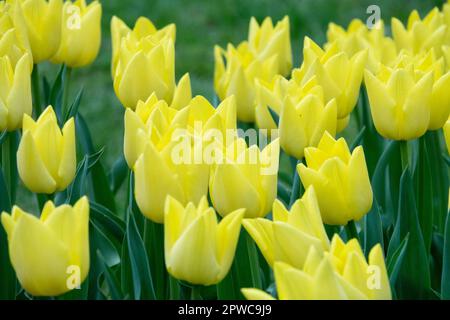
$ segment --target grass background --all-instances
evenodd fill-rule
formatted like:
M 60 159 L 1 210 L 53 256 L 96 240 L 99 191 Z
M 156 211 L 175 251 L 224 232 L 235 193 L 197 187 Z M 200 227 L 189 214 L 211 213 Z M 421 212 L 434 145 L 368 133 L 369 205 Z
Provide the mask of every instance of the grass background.
M 170 23 L 175 23 L 177 27 L 176 52 L 176 71 L 178 80 L 186 71 L 190 73 L 194 96 L 200 94 L 212 100 L 214 93 L 212 82 L 214 66 L 213 55 L 213 45 L 225 46 L 229 42 L 236 44 L 246 39 L 250 17 L 255 16 L 260 23 L 266 16 L 271 16 L 276 21 L 286 15 L 290 16 L 292 42 L 295 66 L 300 66 L 303 38 L 306 34 L 319 43 L 324 43 L 328 23 L 333 22 L 346 26 L 354 18 L 367 19 L 366 8 L 372 4 L 380 5 L 382 17 L 389 31 L 390 19 L 394 16 L 406 21 L 409 14 L 413 9 L 418 9 L 422 16 L 435 6 L 440 6 L 445 0 L 280 0 L 188 0 L 107 0 L 101 1 L 103 6 L 102 29 L 103 34 L 101 50 L 98 58 L 90 67 L 74 70 L 72 76 L 71 97 L 82 87 L 86 88 L 80 110 L 88 122 L 94 141 L 98 148 L 105 147 L 104 165 L 109 169 L 122 151 L 123 137 L 123 118 L 124 110 L 115 96 L 110 71 L 111 52 L 110 21 L 113 15 L 120 17 L 131 27 L 139 16 L 145 16 L 151 19 L 158 28 L 162 27 Z M 48 64 L 44 69 L 44 73 L 51 79 L 56 73 L 59 67 Z M 22 187 L 18 197 L 23 199 L 25 209 L 30 202 L 24 199 L 30 196 Z

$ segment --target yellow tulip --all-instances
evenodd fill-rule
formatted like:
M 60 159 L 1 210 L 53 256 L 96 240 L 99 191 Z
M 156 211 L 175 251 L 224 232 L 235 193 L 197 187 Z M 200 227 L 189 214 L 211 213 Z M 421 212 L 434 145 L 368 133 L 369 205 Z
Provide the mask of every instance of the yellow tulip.
M 181 142 L 174 140 L 170 134 L 171 140 L 166 144 L 161 142 L 158 146 L 152 143 L 145 144 L 145 148 L 143 154 L 139 156 L 134 167 L 135 177 L 135 195 L 137 204 L 142 213 L 148 218 L 157 223 L 164 223 L 164 202 L 168 194 L 183 204 L 191 202 L 198 203 L 203 196 L 208 194 L 209 167 L 205 162 L 197 163 L 188 158 L 188 162 L 179 161 L 174 155 Z M 163 116 L 155 116 L 154 127 L 161 127 L 165 125 Z M 189 153 L 194 154 L 198 152 L 197 147 L 188 144 Z M 187 144 L 182 144 L 184 148 Z
M 444 22 L 443 16 L 437 7 L 430 11 L 424 19 L 421 19 L 417 10 L 412 11 L 410 15 L 406 26 L 403 25 L 401 21 L 393 17 L 391 25 L 393 37 L 398 49 L 405 49 L 414 53 L 419 53 L 423 51 L 427 51 L 433 48 L 440 56 L 441 52 L 441 48 L 445 42 L 448 30 L 448 26 Z
M 68 1 L 64 3 L 61 31 L 61 42 L 58 50 L 51 60 L 56 63 L 63 63 L 72 68 L 87 66 L 93 62 L 97 56 L 100 48 L 101 40 L 101 27 L 102 5 L 97 1 L 93 1 L 87 6 L 85 0 L 77 0 L 74 2 Z
M 324 50 L 321 48 L 310 39 L 306 37 L 304 43 L 304 61 L 302 67 L 293 71 L 292 78 L 300 84 L 304 85 L 314 77 L 317 77 L 317 83 L 323 87 L 326 102 L 336 98 L 339 119 L 344 119 L 352 112 L 356 105 L 359 97 L 363 74 L 367 59 L 367 50 L 361 51 L 351 57 L 344 52 L 339 50 L 337 44 L 335 43 Z M 341 71 L 346 69 L 346 73 Z
M 448 152 L 450 155 L 450 118 L 446 123 L 444 127 L 444 134 L 447 147 Z
M 26 52 L 17 62 L 14 67 L 9 57 L 7 56 L 0 57 L 0 131 L 7 130 L 12 131 L 22 127 L 22 119 L 25 114 L 31 115 L 32 111 L 31 80 L 30 76 L 31 70 L 30 68 L 31 56 Z
M 329 250 L 329 241 L 322 221 L 318 204 L 313 187 L 309 187 L 302 199 L 297 201 L 289 212 L 280 201 L 276 200 L 273 205 L 273 221 L 266 219 L 245 219 L 243 223 L 245 228 L 255 241 L 269 265 L 273 267 L 274 263 L 279 261 L 287 263 L 299 269 L 303 268 L 308 251 L 311 246 L 315 247 L 319 251 Z
M 299 159 L 303 159 L 305 147 L 316 147 L 324 133 L 327 132 L 334 136 L 337 128 L 337 111 L 336 100 L 331 100 L 326 106 L 323 101 L 315 95 L 311 94 L 301 100 L 295 105 L 288 96 L 286 99 L 280 115 L 279 131 L 281 148 L 289 155 Z
M 370 30 L 365 23 L 358 19 L 353 19 L 346 30 L 340 26 L 330 22 L 327 33 L 327 38 L 328 42 L 325 46 L 325 48 L 332 46 L 334 42 L 340 50 L 346 52 L 350 57 L 361 51 L 368 49 L 366 68 L 373 72 L 377 72 L 380 64 L 389 65 L 397 56 L 397 51 L 395 43 L 391 38 L 385 36 L 385 30 L 383 21 L 379 21 L 376 26 Z
M 446 89 L 450 86 L 450 72 L 445 72 L 445 65 L 444 58 L 437 59 L 434 49 L 430 49 L 427 53 L 424 52 L 420 54 L 414 55 L 406 51 L 402 51 L 396 60 L 393 67 L 395 69 L 413 67 L 416 79 L 419 79 L 431 71 L 433 75 L 433 84 L 431 96 L 431 100 L 429 104 L 430 110 L 430 119 L 429 130 L 437 130 L 442 128 L 450 115 L 450 91 Z
M 133 29 L 131 29 L 119 18 L 114 15 L 111 21 L 112 56 L 112 75 L 114 79 L 118 62 L 120 58 L 122 42 L 129 43 L 127 46 L 134 44 L 132 43 L 147 42 L 147 41 L 154 42 L 159 42 L 164 38 L 170 38 L 174 43 L 176 39 L 176 28 L 175 24 L 171 24 L 159 30 L 157 30 L 153 23 L 148 18 L 142 17 L 138 18 Z
M 26 114 L 23 119 L 23 135 L 17 153 L 17 159 L 18 173 L 26 187 L 33 192 L 38 193 L 52 194 L 57 191 L 65 190 L 74 179 L 76 171 L 76 150 L 75 127 L 73 117 L 64 126 L 62 130 L 58 127 L 57 119 L 52 107 L 50 105 L 42 114 L 36 122 Z
M 279 139 L 276 140 L 271 143 L 262 151 L 255 145 L 248 147 L 244 139 L 238 138 L 225 148 L 222 161 L 212 165 L 211 175 L 209 184 L 211 200 L 216 210 L 221 216 L 225 216 L 230 212 L 242 208 L 246 208 L 246 218 L 256 218 L 266 216 L 270 211 L 273 203 L 277 195 L 277 175 L 279 164 Z
M 244 215 L 244 208 L 228 214 L 219 224 L 214 208 L 209 208 L 206 197 L 202 198 L 197 207 L 191 202 L 185 207 L 178 201 L 169 196 L 166 201 L 164 230 L 165 236 L 165 261 L 168 272 L 175 278 L 197 285 L 203 285 L 207 286 L 216 284 L 222 281 L 228 273 L 234 258 L 241 227 L 241 222 Z
M 139 100 L 145 101 L 154 91 L 159 99 L 163 99 L 170 104 L 173 100 L 175 88 L 175 56 L 174 41 L 171 36 L 166 36 L 162 37 L 159 33 L 151 33 L 151 27 L 153 26 L 150 21 L 140 19 L 134 29 L 121 38 L 120 35 L 124 33 L 125 26 L 120 27 L 121 23 L 113 19 L 112 26 L 112 33 L 114 46 L 113 51 L 113 56 L 114 88 L 117 96 L 121 102 L 125 107 L 134 109 Z
M 257 22 L 256 19 L 252 17 L 250 22 L 248 42 L 251 50 L 256 53 L 257 57 L 263 60 L 267 59 L 273 56 L 277 56 L 277 73 L 286 76 L 290 73 L 292 66 L 292 54 L 290 34 L 290 26 L 289 17 L 286 16 L 274 26 L 271 18 L 267 17 L 260 26 Z
M 231 95 L 235 95 L 237 106 L 237 116 L 240 121 L 247 122 L 255 122 L 255 103 L 256 95 L 255 82 L 257 79 L 269 82 L 273 80 L 277 73 L 277 57 L 276 55 L 263 60 L 257 57 L 251 50 L 247 42 L 243 42 L 236 48 L 229 43 L 226 51 L 216 45 L 214 53 L 215 63 L 214 84 L 215 90 L 220 100 L 223 100 Z
M 26 24 L 27 33 L 31 49 L 33 55 L 33 59 L 35 64 L 49 59 L 55 55 L 60 44 L 61 38 L 61 29 L 57 26 L 61 26 L 62 16 L 63 0 L 7 0 L 11 2 L 19 1 L 22 9 Z
M 425 134 L 430 124 L 431 112 L 430 102 L 431 102 L 433 87 L 433 80 L 432 73 L 430 72 L 418 79 L 415 74 L 414 67 L 411 65 L 405 68 L 391 69 L 386 67 L 376 76 L 368 71 L 365 74 L 365 82 L 371 108 L 372 117 L 377 131 L 385 138 L 396 140 L 409 140 L 418 138 Z M 442 89 L 438 89 L 436 97 L 443 97 Z
M 31 214 L 25 212 L 18 207 L 14 207 L 11 215 L 4 212 L 1 216 L 1 221 L 8 237 L 9 253 L 11 262 L 21 286 L 28 292 L 35 296 L 57 296 L 76 288 L 84 281 L 88 274 L 89 270 L 89 202 L 85 196 L 73 206 L 64 205 L 57 207 L 49 200 L 44 207 L 40 219 Z
M 32 58 L 32 54 L 27 35 L 26 26 L 22 11 L 18 0 L 11 5 L 3 1 L 0 4 L 0 57 L 8 55 L 14 68 L 17 63 L 24 54 L 28 53 Z M 31 68 L 33 67 L 33 63 L 32 59 L 29 59 Z
M 369 254 L 369 261 L 367 261 L 357 241 L 353 240 L 346 244 L 336 235 L 333 239 L 330 252 L 321 253 L 313 246 L 309 249 L 304 267 L 300 269 L 291 266 L 283 262 L 276 262 L 274 268 L 275 280 L 279 300 L 391 300 L 392 296 L 381 245 L 376 245 Z M 261 290 L 253 289 L 243 289 L 242 291 L 245 297 L 250 300 L 269 300 L 274 298 Z
M 323 221 L 327 224 L 332 225 L 345 225 L 352 220 L 358 221 L 367 213 L 369 212 L 372 206 L 373 196 L 365 159 L 363 148 L 359 145 L 351 155 L 346 141 L 342 138 L 336 141 L 329 133 L 325 133 L 320 142 L 317 148 L 308 148 L 304 151 L 308 167 L 302 164 L 297 167 L 302 183 L 305 187 L 314 186 L 317 196 Z

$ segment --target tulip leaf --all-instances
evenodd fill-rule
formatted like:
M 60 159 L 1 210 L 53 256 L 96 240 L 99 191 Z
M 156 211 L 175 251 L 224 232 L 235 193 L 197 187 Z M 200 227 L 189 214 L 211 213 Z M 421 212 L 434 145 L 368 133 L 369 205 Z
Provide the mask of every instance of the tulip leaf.
M 380 244 L 383 249 L 384 247 L 383 232 L 381 216 L 380 210 L 381 210 L 375 198 L 374 200 L 372 210 L 365 216 L 364 225 L 364 251 L 367 257 L 370 251 L 376 244 Z
M 396 251 L 392 253 L 392 255 L 387 257 L 387 269 L 389 276 L 391 287 L 394 291 L 397 283 L 397 279 L 401 269 L 408 244 L 409 239 L 409 235 L 408 233 L 400 244 Z
M 351 149 L 352 151 L 362 143 L 365 136 L 367 130 L 365 125 L 362 128 L 354 140 L 351 146 Z
M 450 211 L 447 215 L 445 231 L 444 242 L 444 251 L 442 272 L 441 289 L 441 298 L 446 300 L 450 300 Z
M 103 273 L 105 280 L 106 283 L 108 287 L 109 295 L 112 300 L 121 300 L 123 299 L 123 295 L 118 281 L 116 277 L 111 269 L 106 263 L 105 259 L 100 251 L 97 251 L 97 255 L 100 263 L 100 267 Z M 98 285 L 99 289 L 101 286 L 99 283 Z
M 49 99 L 47 105 L 52 105 L 56 113 L 60 125 L 63 125 L 62 103 L 64 91 L 64 82 L 66 77 L 67 67 L 63 64 L 60 69 L 56 77 L 50 90 Z
M 64 123 L 66 123 L 69 119 L 74 117 L 77 115 L 79 107 L 80 106 L 84 90 L 83 87 L 79 92 L 75 98 L 75 99 L 68 109 L 65 115 L 64 116 Z
M 119 219 L 116 215 L 107 208 L 97 203 L 91 201 L 90 204 L 91 218 L 100 226 L 115 238 L 116 241 L 122 243 L 125 233 L 125 225 L 123 221 Z
M 396 225 L 389 245 L 388 256 L 389 256 L 400 247 L 400 240 L 405 238 L 409 234 L 408 244 L 398 276 L 395 288 L 399 299 L 425 299 L 429 297 L 431 284 L 428 257 L 419 223 L 411 175 L 409 168 L 406 168 L 402 176 L 400 184 L 400 196 L 398 214 Z
M 123 154 L 121 154 L 118 160 L 115 162 L 111 171 L 109 174 L 109 178 L 111 190 L 115 193 L 117 192 L 127 178 L 128 170 L 129 169 Z
M 417 150 L 413 154 L 413 162 L 416 162 L 414 173 L 415 171 L 414 177 L 417 197 L 416 197 L 419 221 L 425 244 L 426 252 L 429 253 L 431 245 L 433 226 L 433 213 L 434 209 L 433 202 L 433 185 L 431 169 L 431 165 L 426 143 L 424 136 L 418 142 Z
M 277 127 L 278 127 L 280 122 L 279 115 L 270 107 L 268 107 L 269 112 L 273 120 Z
M 0 133 L 0 146 L 2 145 L 6 138 L 8 133 L 5 129 L 4 131 Z

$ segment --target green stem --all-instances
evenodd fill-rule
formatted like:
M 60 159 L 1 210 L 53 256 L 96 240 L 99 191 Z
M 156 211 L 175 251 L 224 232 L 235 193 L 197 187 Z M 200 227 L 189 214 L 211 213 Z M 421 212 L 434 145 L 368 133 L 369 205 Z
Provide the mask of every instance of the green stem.
M 250 269 L 252 280 L 252 282 L 254 286 L 254 288 L 262 288 L 262 284 L 260 271 L 260 267 L 258 254 L 256 246 L 252 238 L 247 234 L 246 235 L 246 243 L 247 249 L 250 265 Z
M 37 203 L 38 203 L 39 212 L 41 213 L 45 205 L 51 198 L 49 195 L 45 194 L 36 194 Z
M 42 112 L 41 91 L 39 68 L 37 64 L 35 64 L 33 69 L 32 76 L 32 87 L 33 101 L 36 119 Z
M 359 236 L 357 230 L 356 225 L 354 220 L 351 220 L 347 225 L 345 228 L 347 235 L 349 239 L 349 240 L 353 239 L 357 239 L 359 243 L 360 241 Z
M 408 145 L 407 141 L 400 141 L 400 146 L 401 156 L 402 168 L 404 172 L 409 166 L 409 160 Z
M 199 286 L 192 286 L 191 291 L 191 300 L 203 300 L 202 296 L 201 295 L 201 291 Z
M 169 275 L 169 299 L 172 300 L 179 300 L 180 298 L 180 287 L 179 283 L 176 279 Z
M 165 267 L 164 254 L 164 226 L 153 222 L 147 219 L 146 219 L 144 223 L 144 239 L 146 247 L 149 252 L 149 265 L 151 266 L 151 270 L 153 281 L 155 288 L 157 299 L 162 300 L 166 298 L 166 288 L 168 275 Z
M 10 132 L 5 134 L 6 136 L 1 147 L 2 159 L 2 164 L 4 175 L 5 182 L 9 192 L 10 200 L 12 206 L 15 202 L 17 183 L 17 174 L 16 157 L 18 134 L 18 132 Z
M 62 114 L 64 120 L 69 107 L 68 105 L 68 101 L 70 92 L 70 81 L 72 73 L 72 68 L 68 67 L 66 67 L 66 70 L 64 82 L 63 96 L 62 105 Z

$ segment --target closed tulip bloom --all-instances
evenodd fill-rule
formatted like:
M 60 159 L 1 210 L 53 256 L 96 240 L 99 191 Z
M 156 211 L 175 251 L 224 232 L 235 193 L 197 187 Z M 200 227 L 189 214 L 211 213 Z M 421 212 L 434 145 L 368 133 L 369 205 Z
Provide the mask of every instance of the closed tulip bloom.
M 319 251 L 329 250 L 329 241 L 323 225 L 317 200 L 313 187 L 309 187 L 302 199 L 297 201 L 289 212 L 280 201 L 276 200 L 273 205 L 273 221 L 261 218 L 255 219 L 245 219 L 243 223 L 244 227 L 254 240 L 263 254 L 269 265 L 273 267 L 275 262 L 281 261 L 300 269 L 303 268 L 310 247 L 313 246 Z
M 444 130 L 444 134 L 447 148 L 449 155 L 450 153 L 450 118 L 446 123 L 443 129 Z
M 383 137 L 394 140 L 409 140 L 418 138 L 425 134 L 429 127 L 431 115 L 431 109 L 430 105 L 433 87 L 433 78 L 431 72 L 416 80 L 413 66 L 405 68 L 393 69 L 386 68 L 376 76 L 368 71 L 365 74 L 365 82 L 371 108 L 372 117 L 377 130 Z
M 58 127 L 57 119 L 52 107 L 50 105 L 42 114 L 36 122 L 26 114 L 23 119 L 23 135 L 17 153 L 17 163 L 19 175 L 26 187 L 33 192 L 38 193 L 51 194 L 56 192 L 65 190 L 74 179 L 76 171 L 76 150 L 75 127 L 73 117 L 64 126 L 62 130 Z
M 31 115 L 32 111 L 31 80 L 30 73 L 31 75 L 31 57 L 27 52 L 18 60 L 17 65 L 13 66 L 8 56 L 0 57 L 0 131 L 6 130 L 10 132 L 22 127 L 22 119 L 25 114 Z
M 117 96 L 124 107 L 134 109 L 139 100 L 145 101 L 154 92 L 159 99 L 165 100 L 169 105 L 173 100 L 176 83 L 175 82 L 175 56 L 174 41 L 170 36 L 162 37 L 153 34 L 141 37 L 135 35 L 141 31 L 139 24 L 133 32 L 122 38 L 116 45 L 121 45 L 116 54 L 117 58 L 114 76 L 114 88 Z M 116 36 L 113 29 L 113 37 Z
M 247 42 L 243 42 L 236 48 L 229 44 L 226 51 L 216 45 L 214 53 L 215 63 L 214 84 L 215 90 L 220 100 L 223 100 L 231 95 L 235 95 L 237 106 L 237 116 L 240 121 L 247 122 L 255 122 L 255 104 L 256 94 L 255 83 L 257 79 L 262 80 L 267 82 L 271 82 L 277 74 L 277 55 L 264 59 L 259 58 L 251 51 Z
M 62 24 L 63 0 L 11 0 L 14 1 L 20 1 L 26 24 L 27 33 L 33 56 L 34 63 L 36 64 L 43 61 L 48 60 L 55 55 L 59 47 L 61 39 L 61 28 L 57 27 Z
M 170 37 L 174 43 L 176 39 L 176 28 L 175 24 L 170 24 L 158 30 L 148 18 L 142 17 L 138 18 L 133 29 L 131 29 L 119 18 L 114 15 L 111 21 L 111 29 L 112 51 L 112 76 L 114 77 L 118 61 L 119 61 L 121 48 L 123 41 L 139 42 L 145 39 L 156 42 L 160 42 L 163 38 Z
M 373 196 L 365 159 L 363 148 L 359 145 L 351 155 L 346 141 L 342 138 L 336 141 L 329 133 L 325 133 L 318 145 L 317 149 L 312 147 L 305 150 L 305 156 L 308 167 L 302 164 L 297 167 L 303 185 L 307 188 L 313 185 L 316 192 L 323 221 L 327 224 L 332 225 L 345 225 L 352 220 L 358 221 L 367 213 L 369 212 L 372 206 Z
M 49 200 L 44 207 L 40 218 L 25 212 L 18 207 L 14 207 L 11 215 L 4 212 L 1 216 L 1 221 L 7 234 L 10 260 L 21 286 L 30 294 L 36 296 L 58 296 L 78 287 L 87 277 L 89 269 L 89 200 L 85 197 L 77 202 L 74 206 L 64 205 L 57 207 Z
M 392 18 L 391 28 L 393 37 L 398 49 L 405 49 L 414 53 L 419 53 L 423 51 L 427 51 L 433 48 L 440 56 L 442 46 L 445 44 L 448 28 L 444 21 L 443 15 L 438 8 L 435 8 L 430 11 L 424 19 L 421 19 L 417 10 L 412 11 L 410 15 L 406 26 L 403 25 L 401 21 L 396 18 Z
M 258 218 L 266 216 L 270 211 L 277 194 L 277 175 L 279 164 L 279 139 L 275 140 L 262 151 L 255 145 L 248 147 L 244 139 L 238 138 L 223 151 L 224 159 L 218 163 L 212 166 L 211 175 L 209 184 L 210 196 L 214 207 L 221 216 L 225 216 L 231 212 L 241 208 L 246 208 L 246 218 Z
M 317 77 L 318 84 L 323 87 L 326 103 L 335 98 L 338 110 L 338 119 L 346 118 L 352 112 L 356 105 L 359 97 L 361 84 L 363 79 L 363 73 L 367 58 L 367 50 L 361 51 L 352 56 L 347 55 L 345 52 L 339 50 L 336 43 L 324 50 L 321 48 L 310 39 L 306 37 L 304 44 L 304 61 L 302 67 L 293 71 L 292 78 L 300 84 L 306 84 L 312 77 Z
M 164 230 L 165 260 L 167 270 L 174 278 L 185 281 L 195 285 L 202 285 L 207 286 L 216 284 L 222 281 L 228 273 L 234 258 L 241 227 L 241 222 L 244 215 L 244 209 L 231 212 L 218 223 L 216 214 L 213 208 L 209 208 L 206 197 L 202 198 L 197 206 L 190 202 L 185 208 L 181 203 L 169 196 L 166 201 Z
M 279 126 L 280 142 L 281 146 L 285 152 L 289 155 L 299 159 L 303 159 L 305 147 L 316 147 L 324 133 L 327 132 L 334 136 L 337 128 L 337 107 L 334 99 L 325 105 L 323 101 L 315 95 L 311 94 L 302 99 L 296 106 L 289 97 L 286 99 L 280 115 L 280 122 Z
M 383 21 L 381 20 L 370 30 L 365 23 L 358 19 L 353 19 L 347 29 L 333 23 L 329 24 L 327 32 L 327 44 L 325 44 L 325 48 L 336 44 L 340 51 L 344 51 L 347 55 L 352 56 L 361 51 L 368 49 L 366 68 L 373 72 L 377 72 L 379 68 L 380 64 L 388 65 L 394 61 L 397 56 L 397 49 L 394 41 L 390 38 L 385 36 L 385 30 Z
M 0 4 L 0 56 L 8 56 L 13 66 L 14 67 L 23 55 L 27 52 L 32 58 L 32 54 L 27 35 L 26 25 L 20 5 L 18 1 L 15 1 L 12 5 L 3 1 Z M 31 70 L 33 66 L 33 60 L 29 58 Z
M 87 5 L 85 0 L 77 0 L 74 2 L 68 1 L 64 3 L 63 10 L 61 36 L 61 41 L 58 50 L 51 60 L 56 63 L 63 63 L 70 67 L 74 68 L 87 66 L 93 62 L 97 56 L 100 48 L 101 40 L 101 26 L 102 6 L 98 1 L 94 1 Z
M 253 16 L 250 21 L 249 34 L 248 41 L 250 49 L 255 52 L 258 57 L 264 60 L 275 55 L 277 56 L 277 73 L 286 76 L 290 73 L 292 66 L 292 54 L 290 34 L 290 26 L 289 17 L 286 16 L 274 26 L 271 17 L 266 17 L 260 26 Z
M 312 246 L 308 252 L 304 267 L 299 269 L 283 262 L 275 262 L 274 273 L 278 296 L 279 300 L 391 300 L 392 296 L 381 245 L 374 246 L 369 255 L 369 261 L 367 261 L 357 241 L 352 239 L 347 245 L 336 235 L 333 239 L 330 252 L 321 252 Z M 270 300 L 275 298 L 258 289 L 243 289 L 242 291 L 245 297 L 250 300 Z

